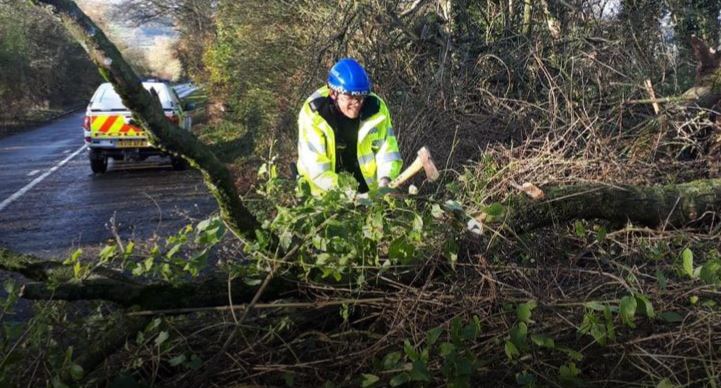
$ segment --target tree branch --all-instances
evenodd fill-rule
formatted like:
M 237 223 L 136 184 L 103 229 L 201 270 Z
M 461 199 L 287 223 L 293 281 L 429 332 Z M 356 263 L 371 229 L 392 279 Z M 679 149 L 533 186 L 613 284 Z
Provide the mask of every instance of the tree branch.
M 31 0 L 36 5 L 46 4 L 50 12 L 60 18 L 73 37 L 81 44 L 104 77 L 113 84 L 116 91 L 121 97 L 124 105 L 132 111 L 136 120 L 144 128 L 152 143 L 174 154 L 182 156 L 194 167 L 201 171 L 206 184 L 218 203 L 222 219 L 236 235 L 250 239 L 254 239 L 254 231 L 260 227 L 259 223 L 244 205 L 237 191 L 230 173 L 224 164 L 218 160 L 216 156 L 190 132 L 182 130 L 167 120 L 158 100 L 144 89 L 138 77 L 122 57 L 115 45 L 109 41 L 101 29 L 71 0 Z

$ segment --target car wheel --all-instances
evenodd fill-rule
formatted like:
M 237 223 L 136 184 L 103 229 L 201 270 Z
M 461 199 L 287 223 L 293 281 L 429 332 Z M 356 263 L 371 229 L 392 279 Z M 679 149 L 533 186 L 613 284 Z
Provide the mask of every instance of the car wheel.
M 89 154 L 89 158 L 91 166 L 91 170 L 95 173 L 105 173 L 107 170 L 108 160 L 107 156 L 101 154 L 101 153 L 91 150 Z
M 178 170 L 179 171 L 187 169 L 188 165 L 186 161 L 181 157 L 177 157 L 173 156 L 171 158 L 171 163 L 174 170 Z

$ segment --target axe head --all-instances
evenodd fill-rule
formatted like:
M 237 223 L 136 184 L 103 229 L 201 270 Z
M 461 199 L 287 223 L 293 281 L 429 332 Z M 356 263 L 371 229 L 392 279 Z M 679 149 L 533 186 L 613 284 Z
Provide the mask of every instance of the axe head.
M 418 156 L 422 163 L 423 168 L 427 178 L 432 181 L 438 180 L 439 173 L 433 161 L 429 150 L 424 146 L 418 152 Z

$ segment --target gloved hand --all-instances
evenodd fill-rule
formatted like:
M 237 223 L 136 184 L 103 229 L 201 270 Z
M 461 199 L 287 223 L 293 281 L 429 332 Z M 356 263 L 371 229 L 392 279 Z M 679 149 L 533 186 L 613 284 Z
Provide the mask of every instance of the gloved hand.
M 390 185 L 390 180 L 388 177 L 384 177 L 379 180 L 379 187 L 388 187 L 389 183 Z

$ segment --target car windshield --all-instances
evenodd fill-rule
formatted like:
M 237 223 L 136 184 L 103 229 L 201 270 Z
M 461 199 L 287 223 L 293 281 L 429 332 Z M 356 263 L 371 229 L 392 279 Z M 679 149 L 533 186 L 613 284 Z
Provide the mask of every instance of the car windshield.
M 127 109 L 122 102 L 120 96 L 116 93 L 111 84 L 103 84 L 91 103 L 91 110 L 108 111 L 123 111 Z M 160 83 L 143 83 L 143 85 L 148 91 L 152 88 L 156 90 L 164 109 L 172 109 L 170 95 L 169 97 L 167 86 Z

